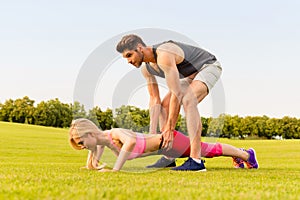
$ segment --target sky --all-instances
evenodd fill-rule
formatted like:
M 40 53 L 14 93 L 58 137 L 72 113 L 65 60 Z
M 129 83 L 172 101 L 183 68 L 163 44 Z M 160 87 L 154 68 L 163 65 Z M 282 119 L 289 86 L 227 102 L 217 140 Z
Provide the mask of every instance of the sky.
M 78 81 L 85 67 L 94 55 L 100 60 L 114 56 L 107 68 L 97 78 L 92 94 L 88 95 L 93 105 L 86 105 L 86 107 L 99 106 L 103 109 L 116 107 L 115 101 L 122 98 L 121 86 L 128 74 L 136 74 L 137 79 L 128 77 L 126 84 L 134 83 L 141 78 L 139 71 L 131 66 L 111 48 L 104 51 L 98 49 L 108 42 L 114 41 L 123 34 L 147 31 L 152 30 L 154 38 L 162 32 L 170 32 L 170 40 L 179 35 L 183 36 L 203 48 L 214 54 L 222 64 L 223 72 L 217 86 L 204 101 L 199 104 L 198 108 L 202 116 L 209 116 L 221 112 L 232 115 L 249 116 L 260 116 L 265 115 L 278 118 L 288 116 L 300 118 L 300 94 L 299 90 L 300 82 L 299 76 L 300 72 L 299 56 L 300 48 L 300 4 L 298 0 L 277 1 L 271 0 L 246 2 L 237 0 L 217 1 L 160 1 L 156 0 L 148 1 L 75 1 L 42 1 L 8 1 L 0 0 L 0 103 L 4 103 L 8 99 L 15 99 L 27 96 L 37 103 L 56 98 L 65 103 L 73 103 L 76 99 L 76 89 L 80 86 Z M 149 97 L 145 85 L 139 83 L 139 86 L 126 93 L 123 103 L 143 108 L 148 108 Z M 164 80 L 160 80 L 161 96 L 167 92 Z M 103 69 L 102 63 L 93 63 Z M 149 45 L 157 43 L 148 39 Z M 85 82 L 90 82 L 86 77 Z M 219 105 L 220 109 L 214 110 Z

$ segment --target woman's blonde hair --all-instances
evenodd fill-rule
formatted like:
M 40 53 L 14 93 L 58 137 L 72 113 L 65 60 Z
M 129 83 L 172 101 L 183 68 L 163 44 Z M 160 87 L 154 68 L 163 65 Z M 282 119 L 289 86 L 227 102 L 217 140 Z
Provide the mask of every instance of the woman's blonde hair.
M 81 118 L 72 121 L 69 133 L 69 142 L 72 148 L 73 148 L 77 150 L 82 150 L 82 146 L 77 144 L 74 139 L 77 138 L 79 138 L 89 133 L 95 133 L 100 131 L 96 125 L 91 121 L 87 119 Z M 88 158 L 87 165 L 86 167 L 89 169 L 97 169 L 98 163 L 98 162 L 95 158 L 95 152 L 89 152 Z
M 74 139 L 77 138 L 79 138 L 89 133 L 96 133 L 100 131 L 96 125 L 91 121 L 87 119 L 81 118 L 72 121 L 69 133 L 69 142 L 72 148 L 77 149 L 75 150 L 80 150 L 82 149 L 81 146 L 76 143 Z

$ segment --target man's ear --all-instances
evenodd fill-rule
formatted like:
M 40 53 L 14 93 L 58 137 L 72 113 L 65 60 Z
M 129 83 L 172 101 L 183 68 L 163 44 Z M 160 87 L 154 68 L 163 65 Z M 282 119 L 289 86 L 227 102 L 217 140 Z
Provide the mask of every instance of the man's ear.
M 143 48 L 143 45 L 139 43 L 137 46 L 138 51 L 140 51 L 141 52 Z

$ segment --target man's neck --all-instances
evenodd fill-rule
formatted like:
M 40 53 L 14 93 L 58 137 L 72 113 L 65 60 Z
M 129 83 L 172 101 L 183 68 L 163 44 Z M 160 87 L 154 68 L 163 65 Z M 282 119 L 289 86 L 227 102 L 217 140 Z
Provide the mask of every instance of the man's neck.
M 156 63 L 156 61 L 154 57 L 153 51 L 151 46 L 146 46 L 148 47 L 145 47 L 143 51 L 144 55 L 144 62 L 149 62 Z

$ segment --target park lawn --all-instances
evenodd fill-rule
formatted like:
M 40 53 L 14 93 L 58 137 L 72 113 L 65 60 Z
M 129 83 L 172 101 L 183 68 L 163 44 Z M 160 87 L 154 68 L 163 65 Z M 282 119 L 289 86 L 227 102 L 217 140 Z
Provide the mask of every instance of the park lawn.
M 237 169 L 232 168 L 232 158 L 223 157 L 206 159 L 207 172 L 175 172 L 167 169 L 159 170 L 149 170 L 144 167 L 156 161 L 161 156 L 154 156 L 128 161 L 121 172 L 115 173 L 102 173 L 81 168 L 86 162 L 87 150 L 79 151 L 73 150 L 68 143 L 68 129 L 62 129 L 29 125 L 0 122 L 0 199 L 300 199 L 300 140 L 236 140 L 204 138 L 207 142 L 221 142 L 231 144 L 238 147 L 255 148 L 260 166 L 259 170 Z M 105 151 L 102 160 L 112 167 L 116 157 L 109 151 Z

